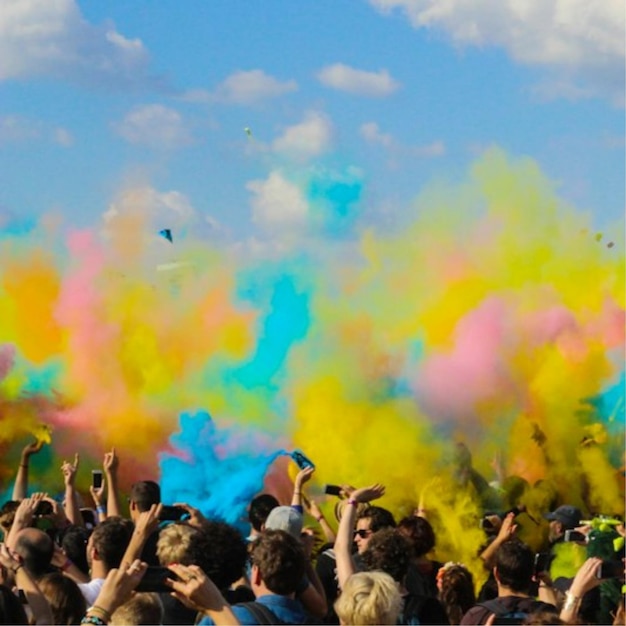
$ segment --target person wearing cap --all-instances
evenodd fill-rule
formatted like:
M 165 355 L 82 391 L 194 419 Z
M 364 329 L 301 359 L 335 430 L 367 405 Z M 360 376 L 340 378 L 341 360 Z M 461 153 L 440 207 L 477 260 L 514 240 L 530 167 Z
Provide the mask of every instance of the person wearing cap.
M 582 517 L 582 512 L 577 507 L 570 505 L 562 505 L 553 511 L 545 514 L 544 518 L 550 522 L 549 533 L 549 540 L 551 545 L 562 541 L 566 530 L 572 530 L 576 528 L 580 525 L 580 521 Z

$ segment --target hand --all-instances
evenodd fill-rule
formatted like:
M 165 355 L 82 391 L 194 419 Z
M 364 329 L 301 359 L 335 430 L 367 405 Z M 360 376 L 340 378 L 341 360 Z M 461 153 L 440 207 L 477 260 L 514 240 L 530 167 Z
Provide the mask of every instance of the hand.
M 300 536 L 303 547 L 304 552 L 307 559 L 310 559 L 313 551 L 315 540 L 315 535 L 313 530 L 309 527 L 305 527 L 302 531 Z
M 190 518 L 187 521 L 190 525 L 196 527 L 200 527 L 207 522 L 206 518 L 203 515 L 199 510 L 186 503 L 174 503 L 174 506 L 182 508 L 186 511 Z
M 343 499 L 349 499 L 352 493 L 356 490 L 354 486 L 348 485 L 341 485 L 340 493 L 339 497 Z
M 116 472 L 119 466 L 119 457 L 116 455 L 115 448 L 112 448 L 110 452 L 105 453 L 103 463 L 103 468 L 106 474 L 110 475 Z
M 299 491 L 303 484 L 309 481 L 315 471 L 315 467 L 309 466 L 299 471 L 295 478 L 294 485 L 294 491 Z
M 99 593 L 94 605 L 99 607 L 111 614 L 120 606 L 128 600 L 142 578 L 147 568 L 147 564 L 137 559 L 130 565 L 122 563 L 120 567 L 110 570 Z
M 162 508 L 162 503 L 157 504 L 153 504 L 148 511 L 142 512 L 139 515 L 136 522 L 134 533 L 142 537 L 146 538 L 158 529 L 159 522 L 159 518 Z
M 581 598 L 591 589 L 601 584 L 602 580 L 597 578 L 596 574 L 602 563 L 602 559 L 595 557 L 593 557 L 586 560 L 577 572 L 571 585 L 569 591 L 571 595 Z
M 102 481 L 102 486 L 96 489 L 91 484 L 89 490 L 96 507 L 101 506 L 103 499 L 104 492 L 106 484 L 106 480 L 103 476 Z
M 62 569 L 69 559 L 62 547 L 55 543 L 53 555 L 51 560 L 51 564 L 55 567 Z
M 52 508 L 52 512 L 49 516 L 53 521 L 56 528 L 63 528 L 67 523 L 67 517 L 64 508 L 55 499 L 48 497 L 46 493 L 41 500 L 49 502 Z
M 0 565 L 4 568 L 9 571 L 14 571 L 21 565 L 21 561 L 19 556 L 11 550 L 4 544 L 0 544 Z
M 358 503 L 366 503 L 379 498 L 383 496 L 385 492 L 385 487 L 381 484 L 377 483 L 365 488 L 361 488 L 353 491 L 350 498 Z
M 323 514 L 321 510 L 314 499 L 308 499 L 303 499 L 306 509 L 308 513 L 312 516 L 317 519 L 323 517 Z
M 30 526 L 39 502 L 43 499 L 46 494 L 42 493 L 35 493 L 31 497 L 23 499 L 16 510 L 14 520 L 14 526 L 21 529 Z
M 516 513 L 512 512 L 507 514 L 503 520 L 497 535 L 495 541 L 502 543 L 510 539 L 515 533 L 518 527 L 518 525 L 514 523 L 515 515 Z
M 73 487 L 74 485 L 77 472 L 79 464 L 79 454 L 76 452 L 73 464 L 67 461 L 63 461 L 61 468 L 63 474 L 65 486 L 68 487 Z
M 38 453 L 42 448 L 44 444 L 44 440 L 37 440 L 26 445 L 23 449 L 21 454 L 22 462 L 28 462 L 29 458 L 34 454 Z
M 172 564 L 168 566 L 181 580 L 166 579 L 165 583 L 173 589 L 172 595 L 184 604 L 194 610 L 202 612 L 213 610 L 218 610 L 224 606 L 226 602 L 218 589 L 215 585 L 198 566 L 192 565 L 188 566 L 177 564 Z

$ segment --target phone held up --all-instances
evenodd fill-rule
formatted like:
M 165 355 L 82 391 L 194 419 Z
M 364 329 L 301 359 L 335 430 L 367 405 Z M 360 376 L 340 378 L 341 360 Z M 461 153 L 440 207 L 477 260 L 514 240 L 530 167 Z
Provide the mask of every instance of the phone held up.
M 162 505 L 161 511 L 159 517 L 159 521 L 179 521 L 188 513 L 184 508 L 171 505 Z
M 157 567 L 149 566 L 146 570 L 144 575 L 138 585 L 135 591 L 142 592 L 146 592 L 165 593 L 173 591 L 165 582 L 168 578 L 172 580 L 179 580 L 178 576 L 171 570 L 166 567 Z
M 95 489 L 99 489 L 102 487 L 103 479 L 103 472 L 100 470 L 92 470 L 92 487 Z
M 291 457 L 301 470 L 310 467 L 315 468 L 314 464 L 309 458 L 305 456 L 303 452 L 299 450 L 296 450 L 291 453 Z
M 337 485 L 325 485 L 324 492 L 324 493 L 328 495 L 339 496 L 341 495 L 342 490 L 341 486 Z

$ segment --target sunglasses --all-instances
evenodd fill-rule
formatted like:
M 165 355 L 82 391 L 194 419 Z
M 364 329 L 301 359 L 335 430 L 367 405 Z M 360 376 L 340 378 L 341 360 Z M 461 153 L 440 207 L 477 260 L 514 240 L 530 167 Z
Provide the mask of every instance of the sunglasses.
M 367 538 L 371 535 L 373 531 L 364 529 L 354 530 L 354 537 L 358 536 L 363 539 Z

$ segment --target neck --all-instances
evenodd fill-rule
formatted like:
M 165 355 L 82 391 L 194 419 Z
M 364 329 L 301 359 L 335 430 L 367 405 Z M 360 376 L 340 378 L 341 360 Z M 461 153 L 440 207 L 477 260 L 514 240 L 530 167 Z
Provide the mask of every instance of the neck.
M 528 593 L 519 591 L 516 591 L 504 586 L 498 585 L 498 597 L 509 597 L 513 596 L 518 597 L 530 597 Z
M 108 573 L 108 569 L 105 566 L 102 561 L 94 560 L 91 566 L 91 579 L 107 578 L 106 577 Z

